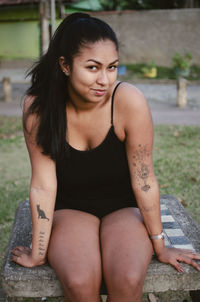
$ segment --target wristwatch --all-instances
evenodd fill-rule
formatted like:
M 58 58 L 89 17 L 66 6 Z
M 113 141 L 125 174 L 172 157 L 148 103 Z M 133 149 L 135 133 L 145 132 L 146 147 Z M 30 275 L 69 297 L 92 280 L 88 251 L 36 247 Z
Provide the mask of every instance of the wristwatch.
M 160 239 L 164 239 L 164 233 L 162 230 L 161 234 L 155 235 L 150 235 L 150 239 L 156 240 Z

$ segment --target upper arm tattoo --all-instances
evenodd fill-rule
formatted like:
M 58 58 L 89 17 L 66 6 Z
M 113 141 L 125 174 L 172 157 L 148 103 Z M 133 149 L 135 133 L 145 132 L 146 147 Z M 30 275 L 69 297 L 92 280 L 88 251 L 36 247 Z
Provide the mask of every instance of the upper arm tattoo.
M 148 182 L 148 180 L 150 173 L 150 167 L 145 163 L 145 159 L 150 156 L 150 154 L 147 149 L 145 145 L 143 148 L 140 144 L 138 147 L 139 147 L 137 151 L 135 152 L 133 156 L 133 160 L 132 164 L 134 167 L 134 171 L 133 172 L 136 177 L 136 179 L 139 184 L 142 191 L 147 192 L 149 191 L 151 187 L 150 186 Z

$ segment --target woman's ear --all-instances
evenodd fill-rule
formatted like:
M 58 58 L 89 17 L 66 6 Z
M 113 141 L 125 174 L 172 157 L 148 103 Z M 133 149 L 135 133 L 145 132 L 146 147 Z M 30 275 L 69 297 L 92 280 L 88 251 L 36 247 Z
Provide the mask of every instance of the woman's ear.
M 65 56 L 61 56 L 60 58 L 59 56 L 59 64 L 61 68 L 62 72 L 63 71 L 68 77 L 70 73 L 70 71 L 69 65 L 67 65 L 66 61 L 64 57 Z

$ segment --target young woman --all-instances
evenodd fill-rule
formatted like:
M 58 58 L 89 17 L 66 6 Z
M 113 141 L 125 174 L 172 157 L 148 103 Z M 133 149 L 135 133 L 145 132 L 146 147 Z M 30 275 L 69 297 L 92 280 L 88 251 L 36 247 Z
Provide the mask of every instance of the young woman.
M 12 260 L 26 268 L 44 264 L 47 258 L 59 278 L 64 290 L 66 301 L 79 302 L 100 302 L 99 290 L 103 274 L 107 286 L 109 302 L 141 301 L 143 282 L 154 249 L 158 259 L 162 262 L 172 264 L 179 272 L 183 272 L 180 262 L 185 262 L 200 270 L 200 268 L 193 259 L 200 259 L 200 255 L 178 249 L 167 249 L 164 245 L 160 212 L 160 200 L 158 184 L 154 175 L 152 159 L 153 131 L 151 115 L 145 98 L 132 84 L 117 82 L 118 44 L 115 34 L 107 24 L 100 20 L 81 13 L 76 13 L 67 17 L 58 28 L 46 53 L 32 71 L 32 85 L 28 91 L 24 106 L 24 132 L 32 167 L 32 175 L 30 189 L 30 201 L 33 225 L 32 249 L 25 247 L 16 247 L 12 252 Z

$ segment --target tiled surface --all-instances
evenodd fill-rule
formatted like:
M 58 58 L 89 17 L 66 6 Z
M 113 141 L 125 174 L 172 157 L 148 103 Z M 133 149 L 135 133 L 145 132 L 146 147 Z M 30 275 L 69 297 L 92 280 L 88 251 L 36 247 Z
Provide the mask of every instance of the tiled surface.
M 184 234 L 181 229 L 179 225 L 175 220 L 172 215 L 170 211 L 166 206 L 164 202 L 164 201 L 161 200 L 161 218 L 163 226 L 163 230 L 165 235 L 165 245 L 171 247 L 186 249 L 194 250 L 194 248 L 191 243 L 188 239 Z

